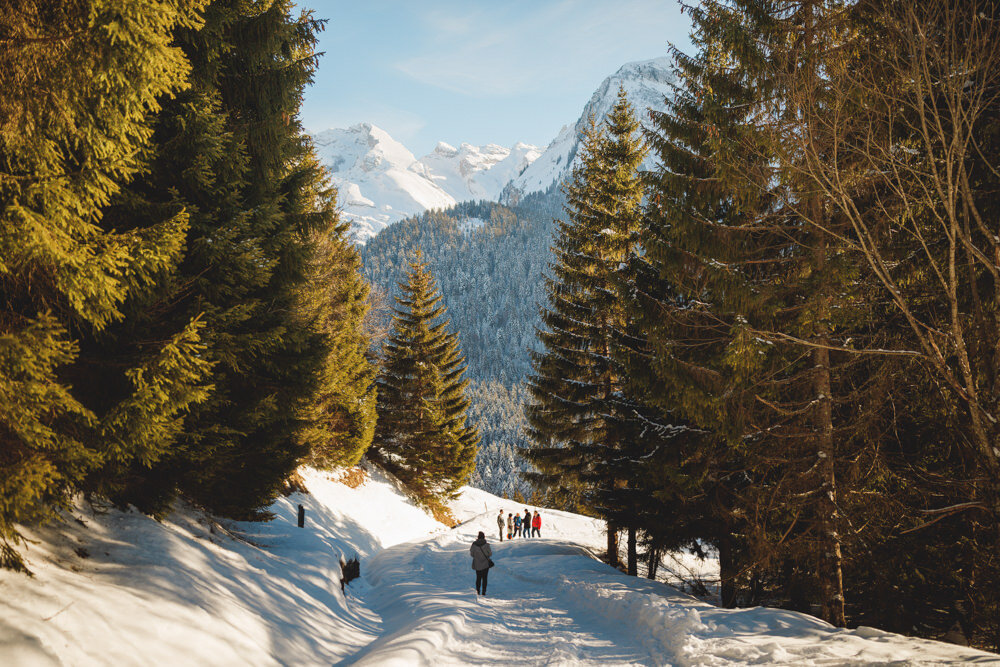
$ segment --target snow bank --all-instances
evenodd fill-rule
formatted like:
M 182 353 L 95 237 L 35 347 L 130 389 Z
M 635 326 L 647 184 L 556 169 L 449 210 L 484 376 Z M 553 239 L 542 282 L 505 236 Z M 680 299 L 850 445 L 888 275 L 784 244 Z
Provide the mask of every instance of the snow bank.
M 397 545 L 378 554 L 369 564 L 370 602 L 383 619 L 383 634 L 351 660 L 358 665 L 458 664 L 568 664 L 725 665 L 750 664 L 821 665 L 886 664 L 953 664 L 965 662 L 1000 664 L 999 656 L 936 642 L 914 639 L 866 628 L 850 631 L 837 629 L 816 618 L 795 612 L 764 608 L 724 610 L 687 595 L 663 583 L 630 577 L 594 559 L 604 540 L 601 523 L 586 517 L 543 509 L 543 539 L 496 540 L 496 514 L 525 508 L 474 489 L 466 489 L 451 508 L 462 523 L 452 530 L 421 541 Z M 496 567 L 491 570 L 488 596 L 475 596 L 468 547 L 479 529 L 489 535 Z
M 162 524 L 138 513 L 79 506 L 64 525 L 30 531 L 27 559 L 36 577 L 0 571 L 0 665 L 347 665 L 569 664 L 578 665 L 700 665 L 779 664 L 800 665 L 1000 663 L 1000 657 L 955 646 L 913 639 L 871 629 L 839 630 L 807 615 L 772 609 L 722 610 L 660 583 L 626 576 L 595 559 L 604 546 L 603 525 L 594 519 L 542 508 L 542 539 L 497 540 L 496 514 L 525 510 L 525 506 L 467 487 L 451 507 L 461 524 L 449 530 L 418 508 L 392 479 L 375 471 L 355 489 L 324 472 L 302 471 L 309 492 L 278 500 L 269 523 L 223 523 L 182 504 Z M 468 548 L 479 529 L 489 534 L 495 560 L 486 597 L 476 596 Z M 339 559 L 360 555 L 362 577 L 341 593 Z M 306 508 L 306 528 L 295 527 L 298 504 Z
M 137 512 L 95 509 L 81 504 L 64 525 L 28 531 L 27 561 L 35 577 L 0 570 L 0 665 L 223 665 L 330 664 L 358 652 L 382 631 L 379 617 L 340 590 L 340 556 L 361 555 L 363 573 L 367 558 L 387 546 L 445 529 L 411 503 L 392 481 L 376 472 L 363 486 L 353 489 L 309 469 L 302 472 L 311 495 L 294 494 L 271 507 L 276 519 L 263 523 L 219 523 L 203 513 L 181 504 L 162 524 Z M 306 529 L 296 528 L 297 504 L 306 507 Z

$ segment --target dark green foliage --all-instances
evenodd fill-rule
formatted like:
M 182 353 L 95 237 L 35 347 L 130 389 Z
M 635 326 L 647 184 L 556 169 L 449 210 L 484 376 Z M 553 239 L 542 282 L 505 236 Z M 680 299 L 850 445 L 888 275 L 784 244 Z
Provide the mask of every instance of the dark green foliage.
M 646 255 L 637 258 L 634 316 L 640 321 L 650 356 L 637 355 L 630 369 L 636 392 L 699 431 L 658 474 L 695 482 L 674 514 L 652 524 L 652 532 L 683 535 L 699 525 L 720 550 L 725 604 L 763 602 L 807 610 L 815 606 L 832 622 L 863 622 L 934 635 L 958 619 L 981 634 L 996 625 L 996 600 L 980 582 L 995 580 L 996 523 L 966 481 L 977 476 L 975 419 L 956 419 L 961 383 L 941 367 L 961 368 L 961 337 L 974 342 L 985 325 L 967 326 L 991 308 L 986 263 L 971 247 L 989 240 L 968 235 L 957 298 L 947 297 L 947 236 L 940 233 L 948 188 L 928 189 L 927 182 L 948 151 L 925 159 L 915 147 L 919 112 L 907 117 L 908 93 L 897 77 L 923 54 L 934 54 L 932 68 L 947 60 L 957 16 L 976 23 L 971 5 L 954 11 L 937 4 L 915 13 L 906 5 L 789 2 L 705 2 L 692 9 L 696 55 L 676 54 L 680 84 L 666 113 L 656 113 L 649 139 L 662 167 L 650 175 L 648 216 L 641 236 Z M 968 67 L 970 74 L 953 87 L 951 75 L 934 74 L 924 87 L 956 101 L 977 85 L 982 60 L 963 56 L 948 65 Z M 892 53 L 909 48 L 907 34 L 939 40 L 935 47 L 899 55 L 904 67 L 893 70 Z M 950 358 L 943 365 L 921 348 L 921 335 L 935 336 Z M 990 200 L 977 194 L 964 204 L 970 230 L 975 206 Z M 916 109 L 932 99 L 921 91 Z M 845 619 L 839 581 L 847 595 Z M 962 238 L 958 223 L 950 238 Z
M 469 403 L 465 395 L 468 383 L 463 377 L 465 366 L 456 334 L 448 331 L 449 322 L 436 285 L 425 263 L 413 262 L 405 283 L 401 283 L 391 333 L 382 351 L 382 367 L 378 377 L 378 419 L 372 455 L 424 498 L 441 499 L 453 496 L 468 479 L 473 469 L 479 436 L 475 428 L 467 425 L 466 413 Z
M 609 522 L 609 558 L 615 563 L 615 527 L 626 526 L 634 533 L 646 495 L 635 486 L 634 468 L 655 438 L 642 436 L 653 431 L 646 409 L 627 393 L 623 360 L 636 341 L 626 306 L 633 282 L 628 273 L 630 258 L 636 254 L 643 190 L 638 171 L 645 153 L 631 106 L 621 90 L 618 101 L 600 128 L 593 126 L 584 138 L 577 165 L 567 189 L 567 221 L 559 223 L 551 277 L 548 281 L 548 305 L 542 312 L 543 327 L 538 333 L 543 349 L 533 355 L 533 371 L 528 386 L 531 398 L 526 411 L 533 446 L 524 453 L 539 472 L 531 477 L 556 496 Z M 634 572 L 634 549 L 630 554 L 630 571 Z
M 183 88 L 189 68 L 180 49 L 172 44 L 173 30 L 198 28 L 201 1 L 132 3 L 85 1 L 55 4 L 29 1 L 0 4 L 0 281 L 0 555 L 0 566 L 20 566 L 12 545 L 18 538 L 13 523 L 49 517 L 98 465 L 147 465 L 162 455 L 177 438 L 185 410 L 205 398 L 208 364 L 201 356 L 200 323 L 190 320 L 133 349 L 103 374 L 112 378 L 114 393 L 95 401 L 86 382 L 76 382 L 89 371 L 79 341 L 108 336 L 109 326 L 121 321 L 131 301 L 141 300 L 158 278 L 176 270 L 189 220 L 182 210 L 116 230 L 102 215 L 102 208 L 143 165 L 150 146 L 152 113 L 158 111 L 160 98 Z
M 180 490 L 203 506 L 234 516 L 253 516 L 274 500 L 287 476 L 306 458 L 321 466 L 356 462 L 370 443 L 374 422 L 374 373 L 360 325 L 367 311 L 367 286 L 358 274 L 359 258 L 336 211 L 335 194 L 296 119 L 302 92 L 315 66 L 315 34 L 322 26 L 307 13 L 293 19 L 291 2 L 211 2 L 24 3 L 0 4 L 3 46 L 0 50 L 0 295 L 0 565 L 17 566 L 15 523 L 47 518 L 77 490 L 164 513 Z
M 365 317 L 368 313 L 369 286 L 360 275 L 360 260 L 357 252 L 347 239 L 347 223 L 341 223 L 331 233 L 321 232 L 315 240 L 318 250 L 313 262 L 312 279 L 304 291 L 311 298 L 306 303 L 317 311 L 312 317 L 314 325 L 324 337 L 325 357 L 318 368 L 320 390 L 312 407 L 311 425 L 307 428 L 303 436 L 309 446 L 309 463 L 317 467 L 350 466 L 356 465 L 372 443 L 376 420 L 375 364 L 369 360 L 369 339 L 363 331 Z

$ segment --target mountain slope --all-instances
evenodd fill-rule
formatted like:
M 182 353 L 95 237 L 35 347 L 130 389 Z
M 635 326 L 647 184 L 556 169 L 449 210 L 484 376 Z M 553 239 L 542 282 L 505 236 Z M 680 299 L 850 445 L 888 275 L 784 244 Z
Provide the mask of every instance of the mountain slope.
M 464 143 L 457 149 L 441 141 L 433 152 L 421 158 L 419 162 L 425 169 L 424 173 L 437 185 L 457 202 L 476 200 L 496 200 L 507 183 L 518 175 L 542 153 L 537 147 L 519 142 L 511 150 L 495 144 L 479 147 Z

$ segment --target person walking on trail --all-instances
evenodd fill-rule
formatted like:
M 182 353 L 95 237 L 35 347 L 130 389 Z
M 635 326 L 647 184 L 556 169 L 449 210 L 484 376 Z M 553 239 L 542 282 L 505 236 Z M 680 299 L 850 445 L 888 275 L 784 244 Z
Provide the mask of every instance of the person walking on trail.
M 522 525 L 522 517 L 518 514 L 514 514 L 514 529 L 513 536 L 517 537 L 521 535 Z
M 472 567 L 476 572 L 476 587 L 477 595 L 485 596 L 487 591 L 488 575 L 489 569 L 493 564 L 491 560 L 492 551 L 490 546 L 487 542 L 484 532 L 480 531 L 477 538 L 472 544 L 470 548 L 470 555 L 472 558 Z
M 513 535 L 513 528 L 514 526 L 513 521 L 513 517 L 512 513 L 508 513 L 507 520 L 507 536 L 508 540 L 512 539 Z
M 541 517 L 540 513 L 536 511 L 532 520 L 531 525 L 532 537 L 540 537 L 541 521 Z
M 504 518 L 502 508 L 498 514 L 497 521 L 499 532 L 499 541 L 501 542 L 503 541 L 504 525 Z
M 531 515 L 528 509 L 525 509 L 525 513 L 522 522 L 523 530 L 522 534 L 524 538 L 530 538 Z

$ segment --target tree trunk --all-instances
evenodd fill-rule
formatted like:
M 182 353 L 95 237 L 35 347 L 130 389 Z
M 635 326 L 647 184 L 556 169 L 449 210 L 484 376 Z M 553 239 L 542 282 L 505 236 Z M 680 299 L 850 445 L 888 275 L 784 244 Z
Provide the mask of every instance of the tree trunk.
M 813 351 L 815 377 L 814 386 L 816 405 L 816 468 L 819 478 L 819 496 L 816 508 L 817 532 L 817 572 L 821 593 L 822 618 L 832 624 L 843 628 L 846 624 L 844 602 L 841 547 L 837 523 L 838 512 L 835 467 L 835 448 L 832 419 L 832 389 L 829 348 L 816 346 Z M 826 320 L 829 309 L 828 301 L 818 312 L 817 338 L 820 345 L 829 345 Z M 814 262 L 816 270 L 823 271 L 827 248 L 825 237 L 819 236 L 814 251 Z M 814 202 L 815 219 L 819 219 L 821 203 Z
M 647 555 L 647 578 L 655 581 L 660 561 L 660 549 L 655 546 L 650 546 Z
M 636 529 L 629 525 L 627 536 L 627 574 L 631 576 L 637 576 L 637 544 Z
M 607 556 L 608 564 L 613 567 L 617 568 L 619 564 L 618 553 L 618 527 L 608 521 L 607 528 Z
M 736 604 L 736 587 L 737 569 L 732 542 L 728 535 L 720 538 L 718 543 L 720 576 L 720 595 L 722 606 L 726 608 L 734 608 Z

